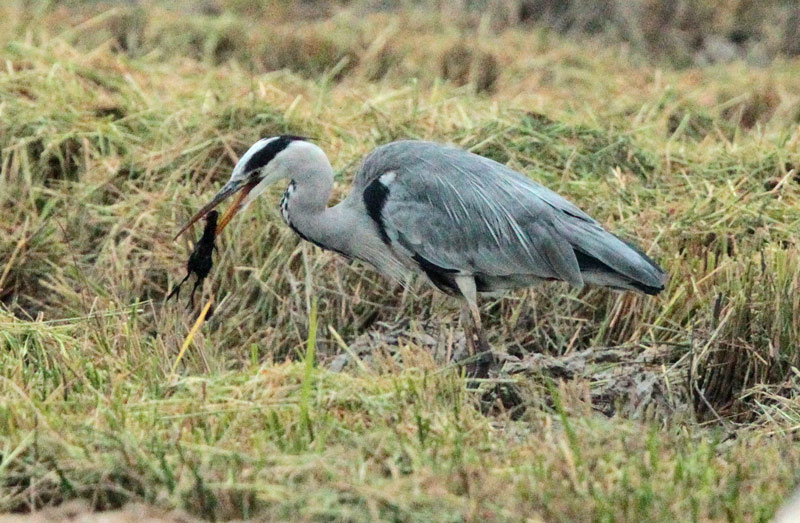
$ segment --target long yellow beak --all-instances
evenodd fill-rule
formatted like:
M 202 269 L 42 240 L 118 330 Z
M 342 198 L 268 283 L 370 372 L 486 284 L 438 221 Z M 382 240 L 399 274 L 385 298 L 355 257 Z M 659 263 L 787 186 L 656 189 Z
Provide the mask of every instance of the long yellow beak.
M 217 222 L 216 233 L 218 236 L 242 207 L 242 203 L 252 189 L 257 185 L 258 181 L 246 182 L 228 183 L 217 193 L 213 199 L 196 213 L 176 235 L 175 240 L 191 226 L 206 215 L 223 201 L 232 195 L 236 194 L 234 201 Z

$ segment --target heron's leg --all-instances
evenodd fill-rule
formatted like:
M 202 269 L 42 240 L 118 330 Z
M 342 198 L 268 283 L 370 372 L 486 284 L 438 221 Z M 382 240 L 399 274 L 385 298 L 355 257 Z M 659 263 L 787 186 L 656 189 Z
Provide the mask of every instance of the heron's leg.
M 494 360 L 492 350 L 486 338 L 485 332 L 483 328 L 479 308 L 475 302 L 469 304 L 470 311 L 475 328 L 475 332 L 477 340 L 477 354 L 480 356 L 476 363 L 477 367 L 476 377 L 483 378 L 487 378 L 490 367 Z
M 485 332 L 483 328 L 479 309 L 476 303 L 469 303 L 469 310 L 475 327 L 478 344 L 478 348 L 480 352 L 489 352 L 491 349 L 486 339 Z
M 477 304 L 477 292 L 473 276 L 456 276 L 455 281 L 464 299 L 464 305 L 462 305 L 462 318 L 464 314 L 466 308 L 472 321 L 466 321 L 464 325 L 470 325 L 469 329 L 465 328 L 465 333 L 472 356 L 477 356 L 478 358 L 474 365 L 473 369 L 470 373 L 473 377 L 484 378 L 488 377 L 488 371 L 493 359 L 490 347 L 486 339 L 482 326 L 480 311 Z M 472 337 L 473 332 L 477 338 L 477 347 Z
M 470 311 L 469 305 L 466 300 L 461 300 L 461 305 L 460 322 L 464 332 L 466 346 L 469 356 L 474 356 L 477 351 L 473 334 L 474 336 L 473 322 Z

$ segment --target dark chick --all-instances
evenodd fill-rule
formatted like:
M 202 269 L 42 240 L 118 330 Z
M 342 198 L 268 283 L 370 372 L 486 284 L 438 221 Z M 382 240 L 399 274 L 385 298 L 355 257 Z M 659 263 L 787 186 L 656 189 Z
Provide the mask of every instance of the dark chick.
M 193 272 L 196 276 L 196 281 L 190 296 L 189 307 L 194 307 L 194 295 L 197 289 L 208 275 L 213 265 L 212 254 L 214 249 L 216 248 L 214 244 L 215 240 L 218 215 L 218 211 L 212 210 L 206 216 L 206 223 L 202 237 L 196 244 L 187 262 L 187 275 L 180 283 L 175 286 L 167 298 L 167 301 L 174 296 L 179 297 L 180 288 L 189 278 Z

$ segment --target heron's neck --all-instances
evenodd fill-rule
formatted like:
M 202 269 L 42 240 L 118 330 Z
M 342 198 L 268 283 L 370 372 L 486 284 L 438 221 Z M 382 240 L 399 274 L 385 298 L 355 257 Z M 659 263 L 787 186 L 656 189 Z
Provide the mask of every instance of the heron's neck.
M 288 225 L 303 238 L 322 247 L 347 254 L 349 251 L 347 237 L 348 220 L 340 207 L 327 207 L 333 187 L 333 170 L 327 161 L 325 165 L 317 164 L 306 168 L 303 172 L 295 173 L 282 201 L 281 211 Z

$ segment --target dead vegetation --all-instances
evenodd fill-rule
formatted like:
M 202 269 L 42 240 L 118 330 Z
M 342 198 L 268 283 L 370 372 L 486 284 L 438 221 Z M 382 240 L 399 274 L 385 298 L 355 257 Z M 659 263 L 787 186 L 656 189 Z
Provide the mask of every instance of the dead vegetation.
M 756 12 L 792 17 L 772 3 L 694 13 L 694 3 L 635 2 L 654 23 L 666 20 L 665 42 L 654 43 L 655 28 L 634 24 L 649 49 L 615 45 L 616 1 L 589 12 L 582 2 L 502 2 L 488 19 L 465 7 L 423 18 L 412 7 L 392 14 L 362 8 L 360 2 L 316 11 L 310 1 L 293 18 L 279 5 L 232 1 L 184 9 L 158 5 L 0 6 L 0 44 L 5 52 L 0 84 L 0 469 L 0 508 L 24 511 L 80 497 L 102 510 L 139 500 L 215 518 L 396 519 L 513 519 L 522 514 L 550 520 L 768 519 L 797 479 L 800 378 L 799 131 L 800 100 L 793 92 L 800 66 L 795 59 L 748 68 L 753 46 L 787 43 L 746 18 Z M 658 300 L 588 289 L 577 292 L 555 285 L 485 301 L 484 312 L 492 343 L 509 354 L 484 393 L 467 393 L 456 362 L 464 353 L 454 305 L 420 283 L 407 291 L 364 268 L 302 244 L 281 224 L 267 195 L 225 233 L 202 302 L 214 295 L 215 309 L 172 372 L 194 318 L 162 301 L 181 273 L 190 244 L 170 240 L 179 227 L 226 179 L 238 155 L 259 137 L 282 133 L 310 135 L 327 151 L 337 171 L 336 199 L 343 195 L 361 157 L 377 145 L 399 137 L 449 141 L 511 165 L 568 197 L 622 236 L 636 240 L 672 274 L 668 289 Z M 707 63 L 697 55 L 713 34 L 729 34 L 743 62 L 684 70 L 646 65 L 645 57 L 662 64 L 675 39 L 689 41 L 702 26 L 703 45 L 669 58 L 682 65 Z M 316 367 L 306 366 L 308 333 L 318 331 Z M 318 328 L 309 318 L 315 297 L 318 301 Z

